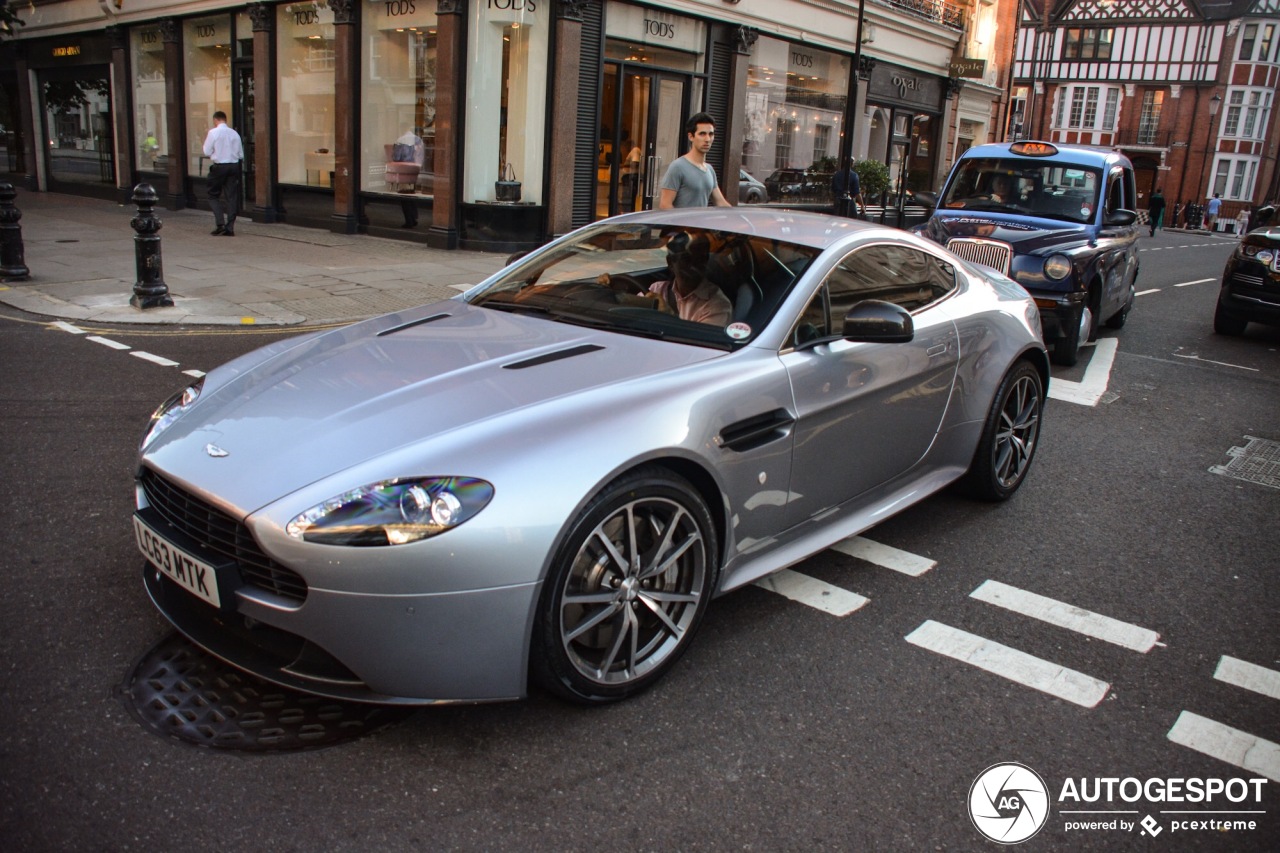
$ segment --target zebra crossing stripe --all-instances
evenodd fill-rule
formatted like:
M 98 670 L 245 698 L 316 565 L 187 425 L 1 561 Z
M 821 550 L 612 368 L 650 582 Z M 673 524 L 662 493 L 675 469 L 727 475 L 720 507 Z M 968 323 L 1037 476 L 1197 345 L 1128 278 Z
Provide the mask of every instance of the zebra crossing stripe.
M 1159 641 L 1159 633 L 1149 630 L 992 580 L 987 580 L 971 593 L 971 597 L 1044 622 L 1143 653 L 1148 652 Z
M 1243 688 L 1273 699 L 1280 699 L 1280 673 L 1248 662 L 1224 655 L 1220 659 L 1218 666 L 1214 674 L 1214 679 Z
M 937 566 L 936 561 L 858 536 L 854 536 L 832 545 L 830 549 L 916 578 Z
M 1248 771 L 1260 774 L 1276 782 L 1280 782 L 1280 745 L 1254 736 L 1242 731 L 1188 711 L 1183 710 L 1167 735 L 1168 740 Z
M 1111 685 L 1103 681 L 984 638 L 928 619 L 905 638 L 909 643 L 959 661 L 1083 707 L 1093 708 L 1104 699 Z
M 817 579 L 789 570 L 781 570 L 756 581 L 754 585 L 836 616 L 846 616 L 868 603 L 868 598 Z

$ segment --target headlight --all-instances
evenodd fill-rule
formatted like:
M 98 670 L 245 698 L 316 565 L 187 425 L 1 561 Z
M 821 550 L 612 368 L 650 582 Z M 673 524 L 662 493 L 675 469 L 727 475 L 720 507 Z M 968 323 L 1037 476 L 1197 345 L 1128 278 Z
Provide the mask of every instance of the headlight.
M 1046 259 L 1044 265 L 1044 271 L 1046 276 L 1052 280 L 1062 280 L 1071 274 L 1072 270 L 1072 265 L 1070 259 L 1063 255 L 1059 254 L 1055 254 Z
M 1271 250 L 1252 246 L 1249 246 L 1244 249 L 1245 255 L 1254 257 L 1259 262 L 1263 264 L 1270 264 L 1275 256 Z
M 141 443 L 141 449 L 145 449 L 158 435 L 166 429 L 179 417 L 197 400 L 201 393 L 204 381 L 202 377 L 194 382 L 186 388 L 176 393 L 159 406 L 151 416 L 147 430 Z
M 431 537 L 458 526 L 481 511 L 494 496 L 493 486 L 482 480 L 464 477 L 432 477 L 385 481 L 361 487 L 336 496 L 300 514 L 287 524 L 286 531 L 292 537 L 313 543 L 355 546 L 379 546 L 403 544 Z

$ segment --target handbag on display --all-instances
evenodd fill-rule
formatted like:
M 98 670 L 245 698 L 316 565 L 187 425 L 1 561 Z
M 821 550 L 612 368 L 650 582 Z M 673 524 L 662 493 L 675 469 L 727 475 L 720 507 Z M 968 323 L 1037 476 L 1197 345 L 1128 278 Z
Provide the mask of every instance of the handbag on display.
M 508 162 L 501 167 L 499 179 L 495 183 L 495 197 L 498 202 L 519 202 L 521 197 L 521 183 L 517 179 L 513 168 Z

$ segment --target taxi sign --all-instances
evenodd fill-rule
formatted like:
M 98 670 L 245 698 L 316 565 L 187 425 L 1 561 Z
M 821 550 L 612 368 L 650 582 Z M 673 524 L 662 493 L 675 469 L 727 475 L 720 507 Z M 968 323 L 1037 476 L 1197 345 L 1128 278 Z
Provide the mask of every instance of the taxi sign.
M 1016 155 L 1037 157 L 1044 156 L 1052 156 L 1059 153 L 1057 148 L 1050 143 L 1030 141 L 1021 141 L 1012 144 L 1010 147 L 1010 152 Z

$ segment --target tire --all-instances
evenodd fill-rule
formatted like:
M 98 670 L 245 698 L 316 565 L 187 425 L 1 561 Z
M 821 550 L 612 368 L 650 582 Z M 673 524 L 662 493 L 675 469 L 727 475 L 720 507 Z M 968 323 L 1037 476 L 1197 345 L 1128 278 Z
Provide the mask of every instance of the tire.
M 602 490 L 572 522 L 546 578 L 535 623 L 530 665 L 536 681 L 558 696 L 586 704 L 603 704 L 624 699 L 649 687 L 669 671 L 690 644 L 713 593 L 718 572 L 718 549 L 714 524 L 706 504 L 687 481 L 661 468 L 643 468 L 619 478 Z
M 1085 328 L 1092 330 L 1094 326 L 1091 310 L 1086 306 L 1082 308 L 1083 314 L 1081 320 L 1071 325 L 1070 331 L 1055 343 L 1051 356 L 1051 360 L 1054 364 L 1070 367 L 1078 363 L 1083 339 L 1086 335 Z
M 1129 297 L 1125 305 L 1115 314 L 1104 323 L 1106 327 L 1113 330 L 1121 330 L 1126 324 L 1128 314 L 1132 309 L 1136 301 L 1135 287 L 1131 285 L 1130 290 Z
M 1243 334 L 1248 324 L 1248 321 L 1231 314 L 1224 307 L 1220 298 L 1216 304 L 1213 325 L 1215 333 L 1226 336 L 1239 336 Z
M 1013 495 L 1024 480 L 1037 450 L 1045 398 L 1044 384 L 1039 373 L 1031 363 L 1021 360 L 1005 375 L 996 394 L 971 465 L 961 482 L 963 488 L 975 497 L 990 501 L 1004 501 Z

